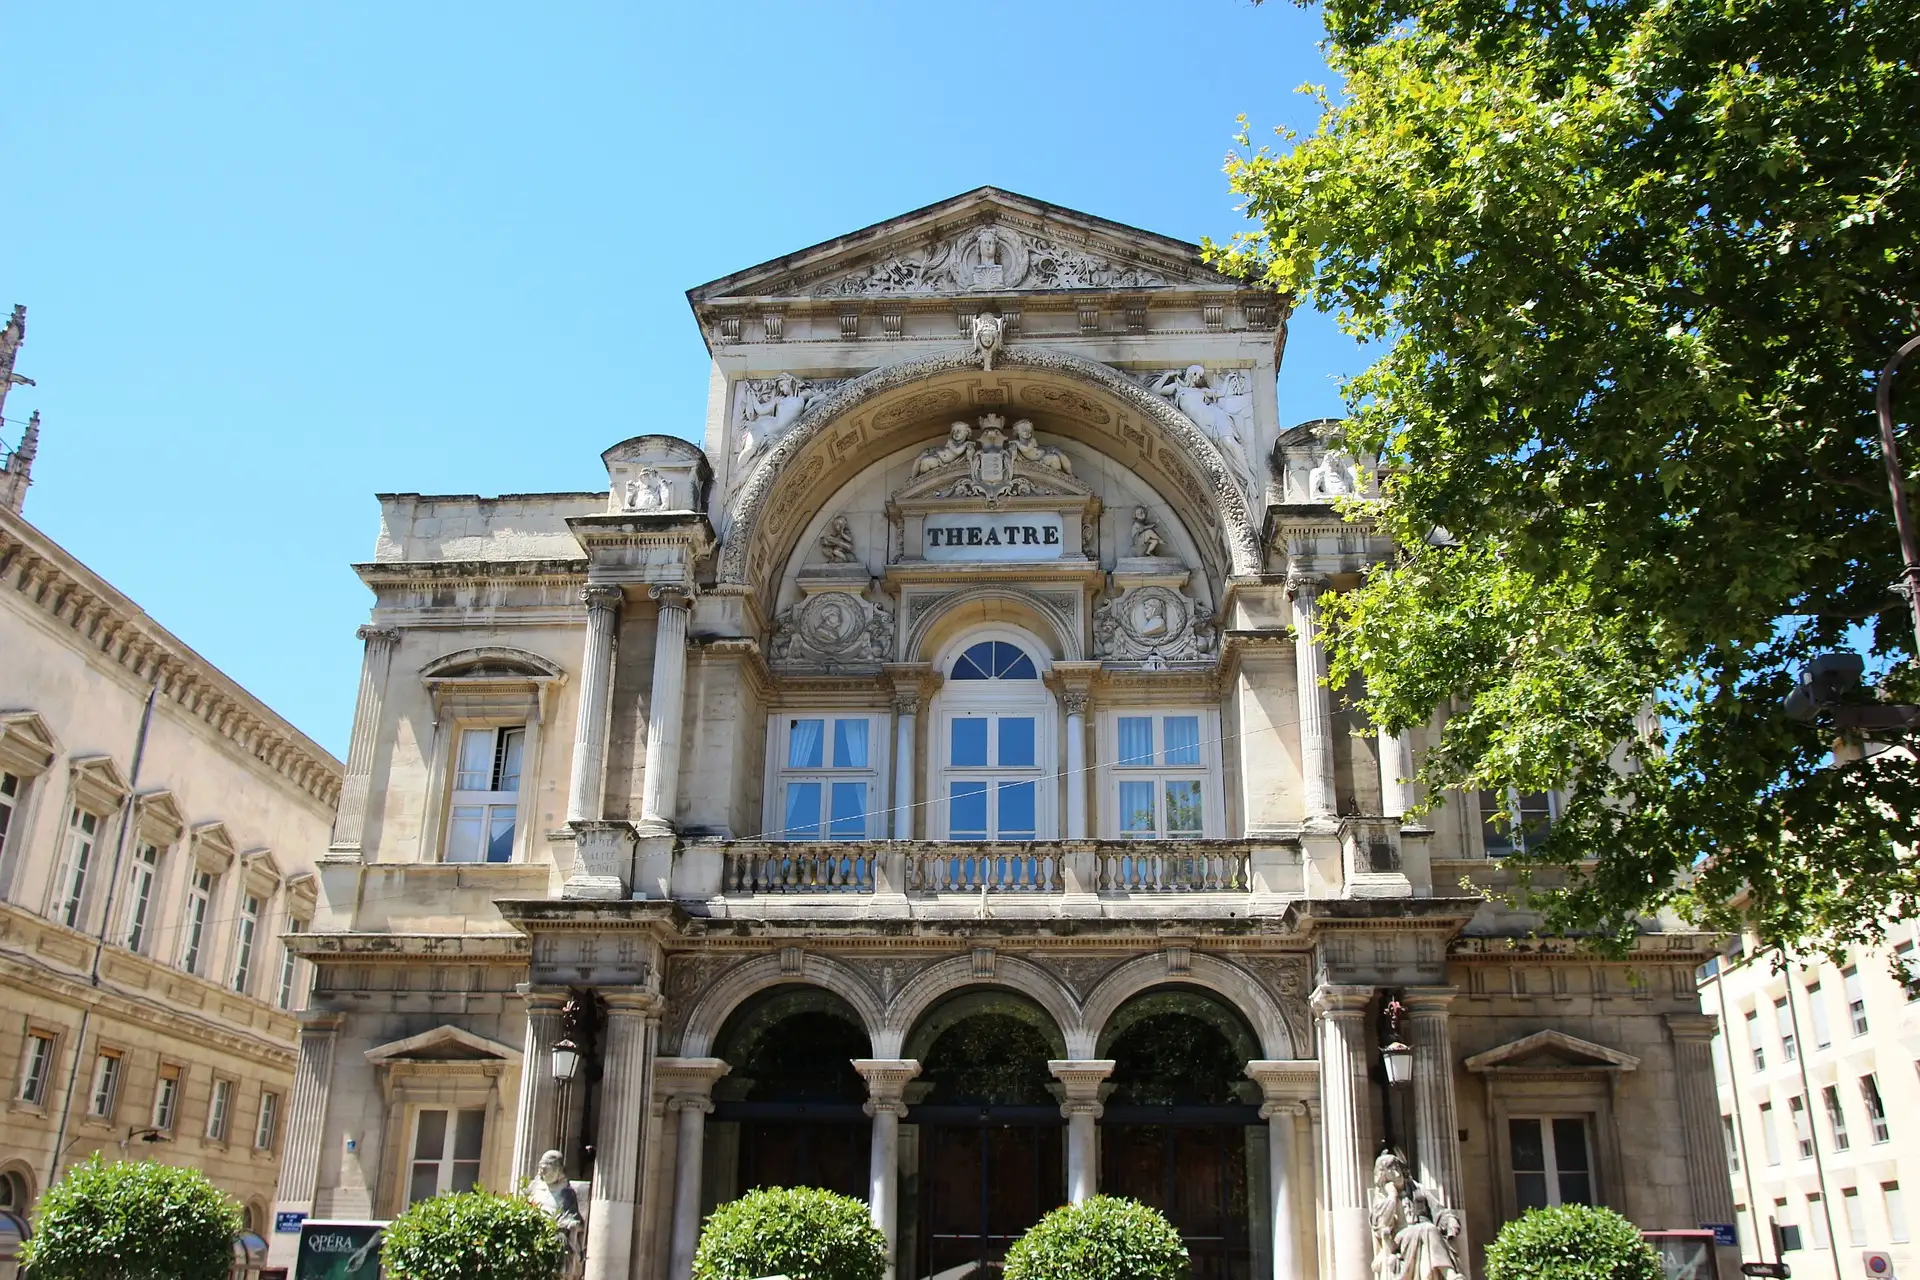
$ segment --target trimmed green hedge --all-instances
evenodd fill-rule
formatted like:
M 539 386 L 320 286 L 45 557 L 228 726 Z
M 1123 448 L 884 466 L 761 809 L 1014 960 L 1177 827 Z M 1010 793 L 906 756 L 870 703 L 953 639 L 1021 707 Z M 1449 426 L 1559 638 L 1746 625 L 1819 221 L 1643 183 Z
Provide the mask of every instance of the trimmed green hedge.
M 47 1190 L 37 1205 L 32 1237 L 25 1243 L 20 1262 L 38 1280 L 223 1280 L 234 1265 L 234 1240 L 243 1223 L 241 1209 L 198 1170 L 148 1161 L 104 1162 L 97 1153 Z
M 388 1280 L 530 1280 L 559 1275 L 566 1249 L 559 1227 L 542 1209 L 520 1198 L 477 1190 L 437 1196 L 412 1205 L 386 1228 L 381 1248 L 381 1263 Z
M 1664 1272 L 1658 1253 L 1645 1242 L 1634 1223 L 1608 1208 L 1580 1205 L 1563 1205 L 1533 1210 L 1506 1225 L 1486 1251 L 1485 1280 L 1663 1280 Z
M 1185 1280 L 1190 1259 L 1179 1234 L 1161 1213 L 1134 1200 L 1097 1195 L 1080 1204 L 1059 1208 L 1040 1219 L 1006 1254 L 1004 1280 Z
M 871 1220 L 868 1206 L 859 1200 L 816 1188 L 760 1188 L 716 1209 L 703 1228 L 692 1267 L 693 1280 L 753 1280 L 757 1277 L 784 1275 L 797 1280 L 882 1280 L 887 1262 L 885 1238 Z

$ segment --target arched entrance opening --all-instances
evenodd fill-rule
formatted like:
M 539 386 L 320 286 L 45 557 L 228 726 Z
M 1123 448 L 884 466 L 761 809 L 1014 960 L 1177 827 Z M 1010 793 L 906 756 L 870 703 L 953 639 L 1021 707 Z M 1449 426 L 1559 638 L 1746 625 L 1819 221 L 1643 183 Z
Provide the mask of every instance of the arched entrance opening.
M 1064 1039 L 1050 1017 L 1028 998 L 1001 990 L 975 990 L 955 996 L 930 1010 L 907 1041 L 907 1055 L 922 1062 L 922 1074 L 908 1092 L 910 1105 L 902 1143 L 906 1192 L 901 1256 L 915 1259 L 918 1275 L 931 1276 L 967 1265 L 998 1272 L 1007 1248 L 1044 1214 L 1065 1201 L 1064 1122 L 1048 1060 L 1065 1055 Z
M 758 994 L 735 1011 L 717 1039 L 716 1051 L 733 1069 L 714 1086 L 715 1107 L 708 1129 L 709 1206 L 757 1187 L 812 1186 L 866 1198 L 869 1178 L 869 1120 L 862 1109 L 868 1092 L 851 1061 L 870 1056 L 869 1039 L 855 1010 L 840 996 L 815 986 L 782 986 Z
M 1208 991 L 1165 986 L 1138 995 L 1120 1007 L 1104 1028 L 1098 1056 L 1115 1062 L 1100 1130 L 1101 1192 L 1137 1199 L 1162 1211 L 1184 1237 L 1191 1259 L 1193 1280 L 1251 1280 L 1266 1232 L 1266 1134 L 1257 1107 L 1258 1086 L 1244 1076 L 1247 1061 L 1260 1057 L 1257 1039 L 1243 1017 Z

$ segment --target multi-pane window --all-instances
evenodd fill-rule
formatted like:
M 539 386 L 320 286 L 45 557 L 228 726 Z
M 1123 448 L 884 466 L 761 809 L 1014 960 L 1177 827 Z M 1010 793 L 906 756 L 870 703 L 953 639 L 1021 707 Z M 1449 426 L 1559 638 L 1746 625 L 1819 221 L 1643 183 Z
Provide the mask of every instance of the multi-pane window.
M 163 1065 L 156 1082 L 150 1121 L 152 1129 L 169 1132 L 174 1128 L 177 1112 L 181 1083 L 179 1066 Z
M 1910 1239 L 1900 1186 L 1897 1181 L 1881 1183 L 1882 1197 L 1889 1228 L 1891 1242 L 1906 1243 Z
M 277 1093 L 263 1090 L 261 1094 L 254 1138 L 254 1148 L 261 1150 L 272 1150 L 277 1134 L 279 1099 Z
M 1586 1121 L 1583 1117 L 1510 1118 L 1509 1135 L 1517 1205 L 1520 1211 L 1560 1204 L 1593 1204 L 1593 1179 Z
M 1777 1165 L 1781 1163 L 1778 1137 L 1774 1123 L 1774 1110 L 1771 1102 L 1762 1102 L 1759 1108 L 1759 1121 L 1768 1165 Z
M 1117 827 L 1120 837 L 1194 839 L 1204 836 L 1203 769 L 1200 717 L 1196 714 L 1126 715 L 1116 717 L 1116 745 L 1113 771 L 1117 789 Z
M 71 811 L 62 857 L 55 883 L 53 917 L 68 927 L 80 927 L 86 887 L 97 841 L 100 822 L 98 815 L 76 806 Z
M 206 1138 L 218 1142 L 224 1142 L 228 1134 L 234 1087 L 232 1079 L 215 1078 L 209 1104 Z
M 0 852 L 5 852 L 7 835 L 11 827 L 15 812 L 22 798 L 23 785 L 20 777 L 0 770 Z
M 1481 790 L 1478 795 L 1484 850 L 1491 857 L 1525 853 L 1530 842 L 1536 844 L 1549 833 L 1554 817 L 1553 797 L 1548 793 L 1522 793 L 1510 789 L 1505 791 Z
M 55 1040 L 52 1035 L 40 1032 L 29 1032 L 24 1046 L 19 1080 L 18 1097 L 20 1101 L 35 1106 L 44 1105 L 54 1060 Z
M 283 943 L 281 954 L 281 963 L 277 989 L 277 1006 L 285 1011 L 293 1008 L 298 965 L 298 956 L 291 946 Z M 296 918 L 290 918 L 287 923 L 287 929 L 290 934 L 296 934 L 305 930 L 305 922 Z
M 1832 1040 L 1822 988 L 1818 982 L 1807 986 L 1806 995 L 1815 1041 L 1817 1048 L 1826 1048 L 1831 1044 Z
M 1842 971 L 1846 1002 L 1854 1036 L 1858 1037 L 1868 1035 L 1869 1028 L 1863 984 L 1856 967 L 1848 967 Z
M 132 860 L 128 886 L 128 900 L 124 944 L 131 952 L 144 952 L 150 936 L 150 916 L 158 870 L 159 852 L 156 846 L 143 842 L 138 847 Z
M 941 700 L 942 711 L 935 735 L 942 779 L 935 793 L 942 809 L 934 826 L 944 825 L 947 837 L 954 840 L 1032 841 L 1040 837 L 1051 816 L 1042 791 L 1042 778 L 1055 772 L 1051 735 L 1047 731 L 1050 704 L 1033 659 L 1016 644 L 995 640 L 973 644 L 955 660 Z
M 1776 1023 L 1782 1046 L 1783 1061 L 1791 1063 L 1797 1060 L 1797 1041 L 1794 1033 L 1792 1012 L 1786 998 L 1775 1001 Z
M 1732 1116 L 1723 1114 L 1720 1119 L 1723 1135 L 1723 1141 L 1730 1171 L 1737 1174 L 1741 1170 L 1739 1147 L 1736 1136 L 1734 1121 Z
M 1757 1011 L 1750 1010 L 1745 1013 L 1745 1025 L 1755 1071 L 1763 1071 L 1766 1066 L 1764 1046 L 1760 1037 Z
M 777 804 L 780 823 L 779 838 L 794 840 L 861 840 L 882 835 L 873 828 L 878 777 L 873 720 L 866 716 L 786 716 L 779 726 L 784 738 Z
M 1837 1085 L 1828 1085 L 1823 1088 L 1822 1095 L 1834 1147 L 1838 1151 L 1849 1150 L 1850 1144 L 1845 1114 Z
M 1848 1227 L 1850 1245 L 1863 1247 L 1867 1242 L 1867 1230 L 1864 1206 L 1857 1187 L 1843 1188 L 1842 1196 L 1845 1215 Z
M 1874 1073 L 1859 1077 L 1858 1084 L 1869 1122 L 1873 1143 L 1882 1144 L 1890 1141 L 1890 1132 L 1885 1105 Z
M 248 892 L 241 895 L 241 907 L 236 925 L 234 961 L 231 984 L 233 990 L 243 994 L 248 991 L 262 907 L 261 898 Z
M 209 911 L 215 888 L 215 878 L 212 872 L 195 866 L 189 879 L 181 944 L 180 967 L 190 973 L 198 973 L 201 969 Z
M 460 736 L 445 854 L 445 861 L 503 863 L 512 860 L 523 762 L 525 728 L 517 727 L 465 728 Z
M 477 1186 L 484 1135 L 484 1109 L 423 1109 L 417 1113 L 408 1191 L 408 1204 L 449 1192 L 469 1191 Z
M 96 1118 L 111 1119 L 115 1112 L 122 1068 L 122 1057 L 117 1051 L 101 1051 L 96 1058 L 89 1099 L 89 1114 Z
M 1811 1159 L 1814 1154 L 1814 1142 L 1810 1117 L 1803 1097 L 1795 1096 L 1789 1100 L 1789 1113 L 1799 1155 L 1803 1159 Z

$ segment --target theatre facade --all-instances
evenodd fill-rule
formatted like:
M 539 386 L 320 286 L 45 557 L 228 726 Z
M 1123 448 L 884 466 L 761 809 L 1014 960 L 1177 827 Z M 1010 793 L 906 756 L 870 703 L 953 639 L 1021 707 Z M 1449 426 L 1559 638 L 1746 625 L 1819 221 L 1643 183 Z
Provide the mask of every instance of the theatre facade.
M 1327 421 L 1293 422 L 1275 396 L 1288 301 L 1208 269 L 1196 246 L 986 187 L 691 290 L 688 299 L 712 358 L 706 421 L 611 429 L 590 491 L 481 497 L 383 494 L 375 552 L 357 571 L 374 595 L 343 790 L 312 930 L 289 940 L 314 965 L 277 1209 L 322 1218 L 383 1218 L 450 1187 L 513 1187 L 558 1149 L 588 1208 L 584 1268 L 591 1280 L 685 1280 L 704 1215 L 754 1186 L 821 1185 L 869 1200 L 901 1280 L 986 1269 L 1046 1210 L 1103 1191 L 1161 1207 L 1185 1236 L 1201 1280 L 1368 1280 L 1375 1157 L 1389 1146 L 1465 1221 L 1455 1245 L 1467 1271 L 1501 1224 L 1534 1203 L 1605 1202 L 1652 1229 L 1733 1222 L 1704 1017 L 1692 978 L 1711 941 L 1652 923 L 1628 961 L 1599 961 L 1497 901 L 1502 859 L 1554 817 L 1555 796 L 1459 795 L 1416 818 L 1409 783 L 1427 737 L 1379 733 L 1326 677 L 1321 603 L 1392 553 L 1364 515 L 1371 478 Z

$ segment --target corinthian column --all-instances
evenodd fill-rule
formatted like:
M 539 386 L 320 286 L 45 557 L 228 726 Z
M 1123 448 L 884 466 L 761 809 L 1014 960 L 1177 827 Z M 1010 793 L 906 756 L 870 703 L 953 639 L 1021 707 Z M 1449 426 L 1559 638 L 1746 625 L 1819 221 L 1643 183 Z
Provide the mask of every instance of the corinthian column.
M 904 1086 L 919 1074 L 922 1066 L 917 1060 L 895 1059 L 891 1060 L 852 1060 L 853 1067 L 866 1080 L 870 1096 L 863 1109 L 872 1119 L 870 1154 L 870 1209 L 872 1220 L 886 1239 L 886 1279 L 894 1278 L 898 1235 L 898 1127 L 907 1110 L 903 1096 Z
M 678 1112 L 678 1136 L 672 1209 L 671 1239 L 667 1280 L 688 1280 L 698 1242 L 703 1171 L 705 1118 L 713 1109 L 711 1095 L 714 1084 L 732 1069 L 724 1060 L 712 1058 L 663 1058 L 655 1061 L 661 1090 L 667 1094 L 669 1109 Z
M 1329 819 L 1336 815 L 1332 750 L 1330 690 L 1326 687 L 1327 661 L 1320 625 L 1319 597 L 1329 584 L 1323 575 L 1290 575 L 1286 584 L 1292 599 L 1292 622 L 1294 627 L 1301 749 L 1302 785 L 1306 818 Z
M 1102 1085 L 1115 1068 L 1115 1060 L 1053 1060 L 1048 1063 L 1050 1072 L 1062 1082 L 1065 1099 L 1060 1108 L 1068 1123 L 1067 1148 L 1067 1168 L 1070 1203 L 1079 1204 L 1097 1194 L 1098 1167 L 1097 1122 L 1104 1111 L 1101 1095 Z
M 629 1280 L 639 1175 L 639 1158 L 646 1145 L 646 1128 L 651 1118 L 652 1076 L 658 1024 L 659 997 L 641 988 L 603 992 L 608 1009 L 604 1025 L 604 1048 L 596 1153 L 585 1263 L 585 1280 Z
M 618 586 L 596 584 L 585 587 L 580 596 L 587 609 L 587 631 L 581 667 L 579 706 L 567 811 L 568 822 L 598 821 L 602 816 L 606 745 L 616 629 L 623 595 Z
M 318 1169 L 327 1113 L 335 1045 L 341 1016 L 333 1014 L 302 1014 L 297 1063 L 286 1128 L 283 1159 L 276 1192 L 276 1212 L 312 1213 L 317 1190 Z
M 1306 1101 L 1317 1093 L 1319 1064 L 1311 1060 L 1258 1060 L 1247 1063 L 1246 1074 L 1261 1086 L 1264 1100 L 1259 1115 L 1269 1123 L 1269 1149 L 1273 1280 L 1299 1280 L 1302 1270 L 1301 1221 L 1298 1209 L 1299 1163 L 1299 1123 L 1307 1117 Z
M 399 641 L 399 630 L 363 625 L 355 632 L 363 644 L 363 660 L 347 759 L 330 847 L 331 851 L 358 852 L 363 848 L 365 818 L 371 795 L 373 765 L 392 655 Z
M 1673 1044 L 1685 1153 L 1696 1223 L 1731 1223 L 1735 1221 L 1724 1139 L 1721 1132 L 1711 1045 L 1718 1019 L 1706 1014 L 1667 1014 L 1665 1018 Z
M 684 717 L 685 649 L 691 592 L 674 584 L 649 586 L 649 596 L 659 603 L 651 694 L 649 706 L 645 768 L 640 825 L 656 835 L 670 831 L 678 794 L 681 730 Z
M 556 1114 L 557 1086 L 551 1071 L 552 1048 L 558 1038 L 566 994 L 563 990 L 536 990 L 522 986 L 527 1023 L 521 1067 L 516 1126 L 509 1185 L 516 1187 L 535 1176 L 540 1158 L 547 1150 L 560 1147 L 559 1119 Z
M 1458 991 L 1451 987 L 1435 988 L 1408 988 L 1400 997 L 1409 1014 L 1409 1032 L 1413 1049 L 1412 1082 L 1415 1115 L 1413 1124 L 1415 1175 L 1417 1180 L 1439 1191 L 1447 1204 L 1461 1209 L 1463 1192 L 1458 1151 L 1454 1069 L 1449 1030 L 1449 1006 Z M 1469 1257 L 1463 1210 L 1461 1234 L 1452 1241 L 1456 1259 L 1467 1269 Z
M 1373 994 L 1372 987 L 1322 985 L 1313 993 L 1311 1004 L 1320 1021 L 1320 1090 L 1323 1109 L 1328 1217 L 1333 1255 L 1332 1280 L 1368 1280 L 1371 1270 L 1365 1153 L 1361 1149 L 1361 1112 L 1366 1086 L 1364 1015 Z

